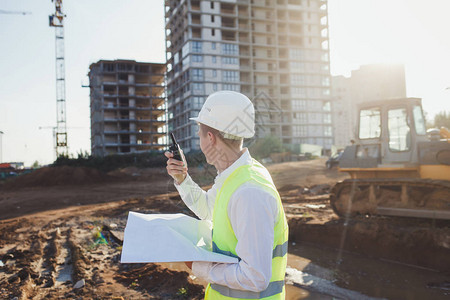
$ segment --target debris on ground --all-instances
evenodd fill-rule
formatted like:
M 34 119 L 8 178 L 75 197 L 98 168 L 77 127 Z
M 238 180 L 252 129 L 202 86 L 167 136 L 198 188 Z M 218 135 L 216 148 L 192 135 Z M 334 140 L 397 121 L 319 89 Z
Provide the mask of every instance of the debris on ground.
M 73 289 L 78 289 L 84 287 L 85 283 L 85 281 L 86 280 L 82 279 L 80 280 L 76 283 L 75 284 L 73 287 Z
M 61 174 L 46 173 L 64 179 L 47 178 L 48 183 L 42 183 L 38 172 L 34 179 L 24 177 L 22 183 L 7 189 L 0 187 L 0 199 L 2 206 L 0 213 L 0 299 L 144 299 L 148 298 L 167 299 L 202 299 L 206 283 L 194 276 L 183 263 L 161 264 L 119 264 L 124 230 L 129 210 L 144 213 L 182 213 L 193 216 L 178 195 L 170 178 L 160 170 L 144 170 L 128 169 L 108 176 L 125 179 L 117 181 L 99 178 L 97 173 L 85 170 L 65 177 L 67 170 L 60 168 Z M 288 162 L 270 165 L 269 169 L 279 190 L 290 226 L 290 251 L 304 243 L 310 243 L 392 261 L 437 270 L 449 269 L 449 225 L 444 222 L 428 222 L 422 220 L 364 216 L 351 220 L 343 220 L 334 214 L 329 204 L 329 189 L 337 181 L 347 178 L 348 175 L 324 169 L 322 160 L 299 162 Z M 448 292 L 448 282 L 436 280 L 423 287 L 441 293 Z M 193 176 L 202 176 L 194 170 Z M 345 232 L 345 244 L 342 238 Z

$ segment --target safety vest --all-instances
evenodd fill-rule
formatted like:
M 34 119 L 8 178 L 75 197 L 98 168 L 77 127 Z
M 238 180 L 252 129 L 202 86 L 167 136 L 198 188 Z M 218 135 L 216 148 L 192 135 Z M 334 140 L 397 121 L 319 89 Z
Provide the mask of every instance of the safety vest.
M 239 167 L 226 179 L 222 187 L 218 192 L 216 197 L 213 214 L 213 251 L 238 258 L 240 260 L 235 251 L 237 243 L 237 239 L 231 225 L 228 215 L 228 205 L 230 198 L 238 187 L 247 182 L 251 182 L 269 193 L 277 200 L 278 208 L 278 217 L 274 229 L 274 236 L 272 262 L 272 273 L 269 285 L 264 291 L 257 292 L 238 290 L 214 283 L 208 285 L 205 294 L 205 299 L 285 299 L 285 291 L 284 282 L 287 259 L 288 235 L 288 227 L 281 200 L 275 186 L 269 173 L 260 163 L 253 159 L 252 164 Z

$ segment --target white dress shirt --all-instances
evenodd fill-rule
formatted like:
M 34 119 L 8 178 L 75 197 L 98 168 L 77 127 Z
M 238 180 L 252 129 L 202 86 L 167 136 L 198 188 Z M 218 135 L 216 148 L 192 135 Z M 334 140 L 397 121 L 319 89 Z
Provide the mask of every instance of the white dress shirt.
M 232 227 L 237 239 L 236 254 L 241 260 L 234 264 L 203 262 L 193 262 L 192 268 L 194 275 L 209 282 L 227 286 L 232 289 L 245 290 L 257 292 L 265 290 L 270 282 L 274 233 L 274 229 L 278 216 L 278 207 L 276 198 L 252 182 L 241 184 L 231 196 L 227 210 Z M 227 177 L 240 166 L 251 164 L 253 160 L 246 148 L 241 157 L 225 170 L 218 174 L 211 189 L 207 191 L 202 190 L 192 179 L 189 174 L 180 185 L 174 184 L 186 205 L 201 219 L 212 220 L 214 205 L 217 192 L 222 186 Z

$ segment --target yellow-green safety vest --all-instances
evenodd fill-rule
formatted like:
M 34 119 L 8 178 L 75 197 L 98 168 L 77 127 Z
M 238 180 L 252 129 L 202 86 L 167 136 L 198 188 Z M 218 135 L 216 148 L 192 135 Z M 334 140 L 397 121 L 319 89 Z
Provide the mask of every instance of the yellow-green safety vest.
M 278 210 L 279 211 L 277 221 L 274 228 L 274 236 L 272 262 L 272 273 L 269 285 L 264 291 L 256 292 L 233 289 L 226 286 L 213 283 L 208 285 L 205 294 L 205 299 L 281 299 L 285 299 L 285 283 L 284 283 L 287 260 L 288 234 L 288 226 L 281 200 L 270 175 L 266 168 L 253 159 L 251 164 L 239 167 L 226 179 L 222 187 L 218 192 L 216 197 L 213 214 L 213 251 L 238 258 L 240 260 L 235 251 L 237 243 L 237 239 L 231 225 L 228 215 L 228 205 L 230 198 L 238 187 L 247 182 L 251 182 L 269 193 L 277 200 Z

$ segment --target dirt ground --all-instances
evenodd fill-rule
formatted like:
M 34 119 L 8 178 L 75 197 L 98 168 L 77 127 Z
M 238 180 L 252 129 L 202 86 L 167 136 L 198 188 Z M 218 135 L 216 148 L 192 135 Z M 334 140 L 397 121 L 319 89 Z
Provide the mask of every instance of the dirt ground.
M 133 211 L 144 213 L 179 213 L 192 214 L 180 199 L 164 169 L 143 169 L 129 168 L 104 175 L 94 170 L 64 167 L 37 171 L 0 186 L 0 299 L 101 299 L 202 299 L 206 283 L 194 276 L 184 264 L 120 264 L 121 245 L 128 212 Z M 424 220 L 363 216 L 347 220 L 338 219 L 329 206 L 329 189 L 334 183 L 348 177 L 334 170 L 324 169 L 325 159 L 318 159 L 313 161 L 284 163 L 271 165 L 269 169 L 280 192 L 290 224 L 290 243 L 306 242 L 430 269 L 449 275 L 450 265 L 450 232 L 448 223 Z M 212 177 L 202 169 L 190 170 L 193 177 L 205 185 L 210 184 Z M 287 299 L 297 299 L 306 297 L 295 296 L 290 286 Z

